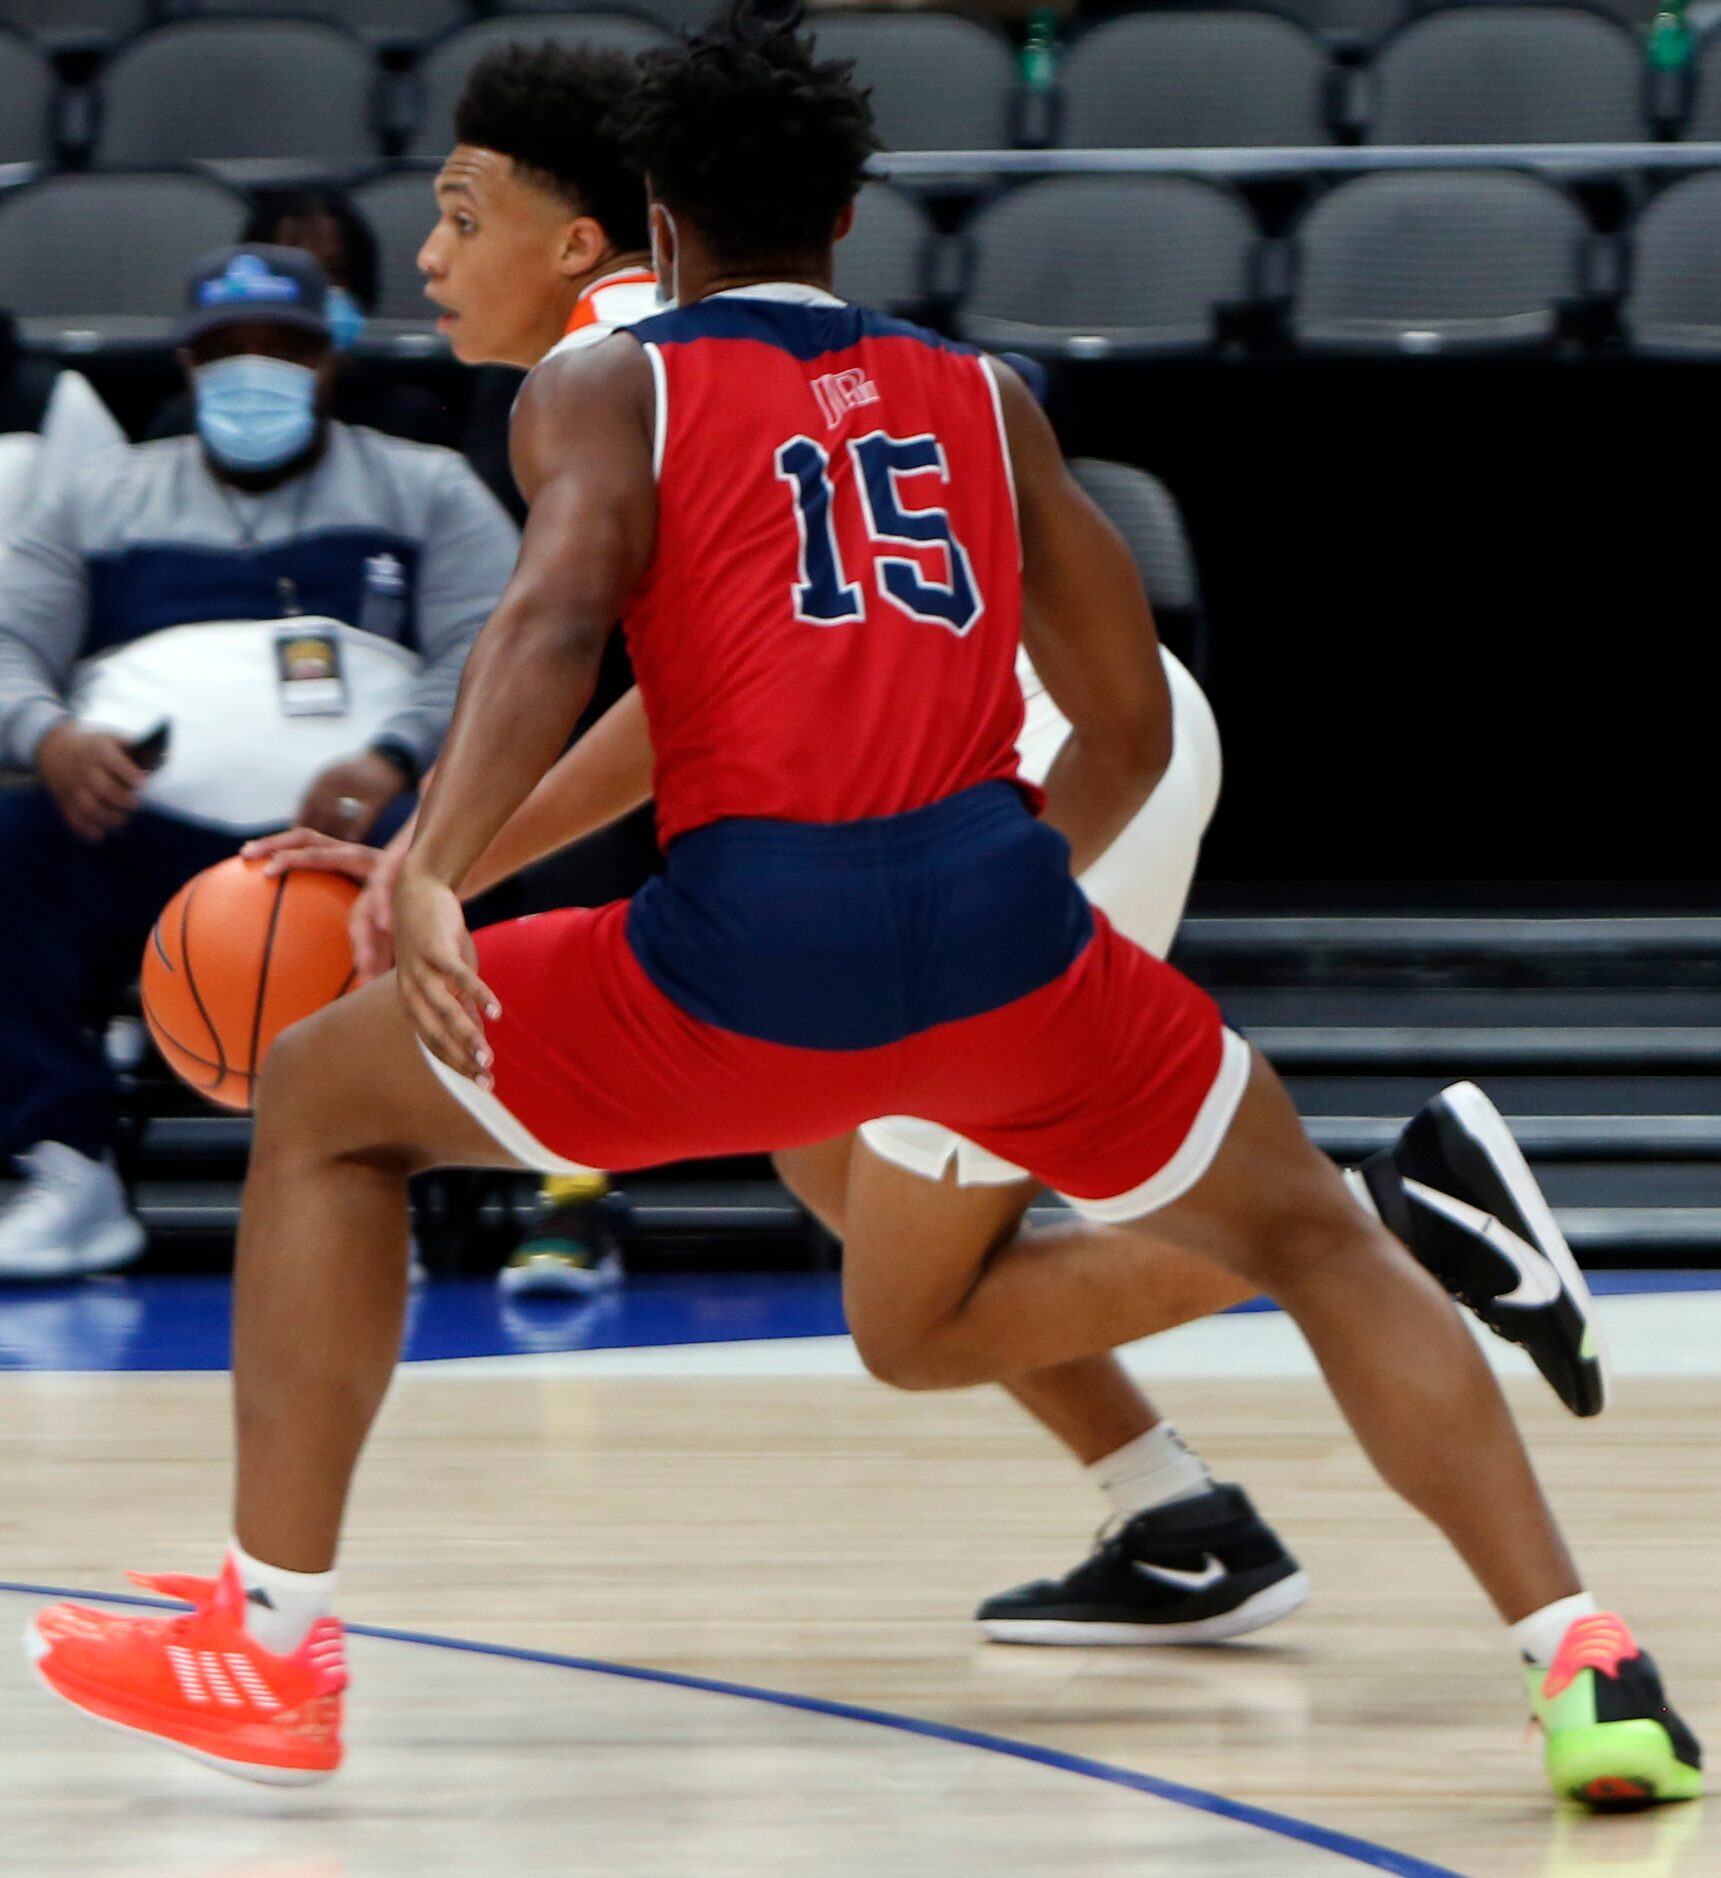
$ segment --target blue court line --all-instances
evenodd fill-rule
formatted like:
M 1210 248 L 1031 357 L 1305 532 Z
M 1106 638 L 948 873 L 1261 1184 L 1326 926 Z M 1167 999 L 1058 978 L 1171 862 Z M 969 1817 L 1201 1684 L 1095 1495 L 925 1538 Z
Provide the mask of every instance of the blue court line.
M 1126 1789 L 1305 1844 L 1396 1878 L 1465 1878 L 1465 1874 L 1353 1836 L 1201 1789 L 1097 1760 L 982 1731 L 852 1704 L 694 1675 L 550 1652 L 375 1626 L 348 1625 L 352 1635 L 495 1658 L 527 1662 L 613 1678 L 703 1692 L 866 1725 L 995 1754 Z M 107 1594 L 12 1581 L 0 1581 L 0 1593 L 174 1610 L 184 1606 L 132 1594 Z

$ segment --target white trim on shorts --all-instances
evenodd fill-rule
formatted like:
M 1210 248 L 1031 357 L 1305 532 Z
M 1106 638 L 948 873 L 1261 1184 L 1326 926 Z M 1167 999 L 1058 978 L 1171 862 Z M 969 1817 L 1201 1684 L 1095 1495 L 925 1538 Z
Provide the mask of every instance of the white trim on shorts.
M 1142 1184 L 1118 1196 L 1088 1200 L 1060 1194 L 1081 1216 L 1103 1223 L 1122 1223 L 1156 1212 L 1187 1194 L 1209 1170 L 1224 1141 L 1247 1086 L 1251 1067 L 1250 1045 L 1229 1028 L 1223 1032 L 1220 1069 L 1185 1139 L 1164 1167 Z M 940 1181 L 954 1160 L 958 1187 L 994 1186 L 1035 1179 L 1034 1175 L 939 1125 L 902 1116 L 866 1123 L 859 1131 L 863 1143 L 881 1159 L 929 1181 Z
M 442 1085 L 499 1145 L 527 1169 L 548 1174 L 583 1176 L 605 1172 L 563 1158 L 544 1146 L 518 1118 L 493 1094 L 444 1064 L 419 1040 L 420 1051 Z
M 1006 1185 L 1033 1178 L 1026 1170 L 994 1154 L 940 1124 L 908 1116 L 887 1116 L 863 1123 L 858 1132 L 865 1145 L 881 1159 L 932 1182 L 941 1182 L 954 1161 L 958 1187 Z

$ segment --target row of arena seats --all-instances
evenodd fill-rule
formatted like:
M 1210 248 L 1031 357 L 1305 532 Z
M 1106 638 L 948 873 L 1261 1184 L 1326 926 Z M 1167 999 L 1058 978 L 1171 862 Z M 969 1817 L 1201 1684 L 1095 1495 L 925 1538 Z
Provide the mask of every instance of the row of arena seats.
M 0 0 L 0 25 L 51 48 L 105 49 L 160 25 L 196 18 L 297 17 L 341 26 L 383 51 L 415 48 L 486 17 L 564 11 L 565 0 L 363 0 Z M 628 9 L 673 30 L 701 24 L 716 11 L 715 0 L 646 0 Z
M 1051 140 L 1073 148 L 1309 147 L 1347 140 L 1387 145 L 1628 142 L 1662 134 L 1721 141 L 1721 32 L 1702 42 L 1688 80 L 1648 71 L 1641 42 L 1615 20 L 1575 5 L 1448 5 L 1392 32 L 1365 66 L 1339 66 L 1313 33 L 1277 13 L 1248 10 L 1167 10 L 1121 15 L 1075 36 L 1050 94 L 1024 94 L 1010 45 L 994 28 L 952 14 L 822 15 L 818 42 L 827 55 L 851 58 L 873 90 L 882 138 L 894 150 L 978 150 Z M 161 26 L 123 44 L 86 82 L 67 84 L 24 37 L 0 35 L 0 162 L 85 161 L 122 168 L 185 162 L 314 161 L 332 170 L 356 168 L 386 156 L 437 157 L 447 148 L 454 105 L 470 67 L 494 44 L 526 35 L 595 43 L 634 53 L 668 38 L 665 28 L 628 13 L 542 13 L 468 25 L 428 46 L 410 67 L 385 71 L 355 34 L 322 22 L 275 19 L 203 19 Z
M 189 18 L 295 15 L 340 25 L 381 49 L 414 49 L 484 17 L 565 11 L 566 0 L 301 0 L 290 6 L 279 0 L 0 0 L 0 25 L 52 46 L 100 47 L 115 44 L 150 27 Z M 1272 10 L 1320 35 L 1328 43 L 1348 50 L 1380 39 L 1444 0 L 1276 0 Z M 716 0 L 637 0 L 628 9 L 673 30 L 701 24 L 716 11 Z M 1638 29 L 1648 25 L 1661 0 L 1595 0 L 1597 11 Z
M 1573 194 L 1529 174 L 1501 170 L 1377 171 L 1318 193 L 1285 238 L 1267 240 L 1240 192 L 1184 176 L 1041 179 L 997 194 L 955 234 L 939 233 L 917 200 L 885 184 L 868 185 L 852 237 L 839 248 L 837 287 L 851 298 L 904 312 L 931 312 L 977 343 L 1050 357 L 1149 357 L 1214 349 L 1234 339 L 1319 350 L 1434 352 L 1547 346 L 1574 331 L 1591 340 L 1619 335 L 1641 354 L 1721 358 L 1721 170 L 1699 171 L 1647 197 L 1625 234 L 1598 235 Z M 235 237 L 244 200 L 204 176 L 66 173 L 0 194 L 0 304 L 18 316 L 27 342 L 61 352 L 164 342 L 192 258 Z M 377 232 L 383 257 L 381 315 L 372 344 L 433 349 L 413 258 L 434 213 L 426 170 L 381 173 L 356 184 L 353 198 Z

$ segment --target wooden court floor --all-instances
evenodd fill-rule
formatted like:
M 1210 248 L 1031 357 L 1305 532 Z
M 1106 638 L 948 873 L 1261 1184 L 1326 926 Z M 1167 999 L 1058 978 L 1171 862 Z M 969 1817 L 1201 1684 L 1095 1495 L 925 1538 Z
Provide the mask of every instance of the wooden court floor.
M 1258 1641 L 1187 1652 L 1014 1651 L 981 1643 L 966 1620 L 981 1594 L 1076 1560 L 1097 1517 L 1093 1491 L 999 1395 L 899 1396 L 858 1378 L 529 1377 L 481 1367 L 403 1371 L 366 1464 L 344 1561 L 343 1615 L 353 1622 L 632 1665 L 889 1711 L 1176 1782 L 1408 1855 L 1372 1869 L 1490 1878 L 1692 1878 L 1721 1872 L 1721 1804 L 1601 1821 L 1558 1811 L 1543 1790 L 1503 1636 L 1443 1546 L 1374 1482 L 1317 1384 L 1301 1380 L 1175 1383 L 1165 1405 L 1225 1477 L 1243 1480 L 1314 1576 L 1310 1607 Z M 202 1878 L 378 1878 L 392 1873 L 795 1874 L 1067 1874 L 1161 1878 L 1362 1872 L 1357 1856 L 1060 1765 L 676 1685 L 399 1642 L 357 1643 L 348 1768 L 333 1784 L 291 1795 L 252 1789 L 95 1729 L 41 1697 L 9 1645 L 0 1652 L 0 1872 Z M 0 1375 L 0 1579 L 121 1592 L 123 1569 L 209 1569 L 224 1529 L 228 1435 L 220 1375 Z M 1532 1385 L 1512 1386 L 1597 1595 L 1627 1611 L 1699 1733 L 1721 1742 L 1720 1380 L 1637 1380 L 1601 1424 L 1571 1422 Z M 21 1625 L 32 1599 L 5 1592 L 0 1622 Z

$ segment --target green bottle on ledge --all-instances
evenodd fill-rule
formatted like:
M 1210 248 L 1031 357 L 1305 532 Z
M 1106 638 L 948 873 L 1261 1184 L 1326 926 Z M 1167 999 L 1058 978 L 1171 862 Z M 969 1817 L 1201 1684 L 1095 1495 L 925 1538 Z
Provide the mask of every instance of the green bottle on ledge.
M 1020 60 L 1021 95 L 1019 102 L 1018 141 L 1029 148 L 1045 148 L 1055 140 L 1057 107 L 1058 13 L 1054 7 L 1040 6 L 1030 14 Z
M 1662 0 L 1649 29 L 1646 58 L 1652 72 L 1683 76 L 1691 68 L 1693 37 L 1688 19 L 1688 0 Z

